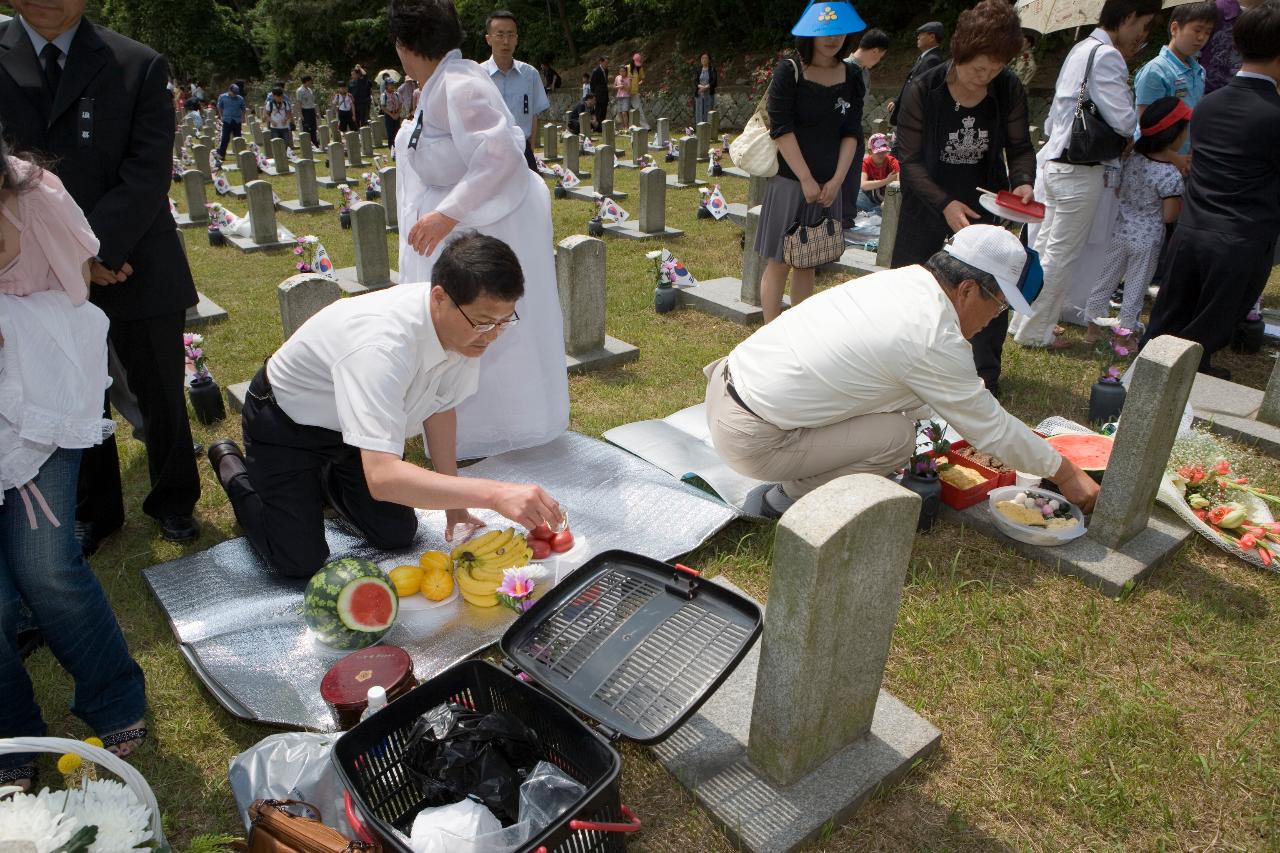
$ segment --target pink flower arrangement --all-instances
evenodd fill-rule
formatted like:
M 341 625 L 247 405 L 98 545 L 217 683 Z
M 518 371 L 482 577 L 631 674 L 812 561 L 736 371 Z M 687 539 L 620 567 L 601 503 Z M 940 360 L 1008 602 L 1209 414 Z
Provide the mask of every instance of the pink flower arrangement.
M 535 585 L 527 568 L 505 569 L 503 581 L 496 591 L 497 596 L 500 603 L 518 613 L 523 613 L 533 606 L 534 602 L 532 595 Z
M 204 338 L 201 334 L 183 333 L 183 340 L 186 362 L 194 371 L 194 381 L 211 378 L 207 365 L 207 356 L 203 348 L 204 344 Z

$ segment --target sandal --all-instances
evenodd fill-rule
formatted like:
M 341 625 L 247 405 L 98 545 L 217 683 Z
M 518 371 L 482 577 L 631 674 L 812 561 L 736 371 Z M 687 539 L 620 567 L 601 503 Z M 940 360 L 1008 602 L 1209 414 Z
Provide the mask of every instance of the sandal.
M 134 727 L 109 734 L 101 736 L 103 747 L 122 759 L 126 758 L 142 746 L 148 735 L 148 729 L 145 724 L 140 724 Z
M 19 793 L 31 793 L 35 791 L 38 778 L 38 769 L 34 764 L 30 764 L 6 770 L 0 770 L 0 788 L 11 786 L 19 787 Z

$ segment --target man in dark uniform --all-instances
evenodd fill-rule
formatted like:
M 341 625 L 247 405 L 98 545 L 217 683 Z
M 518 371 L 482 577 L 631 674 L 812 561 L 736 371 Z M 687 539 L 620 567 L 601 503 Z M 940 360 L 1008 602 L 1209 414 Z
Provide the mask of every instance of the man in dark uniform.
M 355 120 L 358 128 L 362 127 L 368 122 L 372 93 L 371 82 L 367 79 L 362 65 L 355 65 L 352 71 L 352 77 L 348 84 L 348 88 L 354 103 Z
M 941 45 L 945 35 L 945 29 L 939 21 L 931 21 L 917 28 L 917 47 L 921 52 L 917 61 L 910 70 L 898 97 L 889 104 L 888 124 L 896 127 L 899 107 L 907 88 L 914 79 L 944 61 Z
M 111 319 L 109 338 L 139 402 L 144 424 L 151 488 L 142 509 L 158 521 L 164 538 L 183 543 L 193 541 L 200 531 L 191 514 L 201 493 L 184 393 L 185 359 L 182 336 L 186 308 L 197 303 L 196 291 L 167 201 L 175 125 L 166 61 L 151 49 L 82 18 L 86 0 L 13 0 L 18 18 L 0 24 L 0 118 L 18 150 L 38 152 L 51 159 L 51 167 L 86 215 L 101 245 L 99 257 L 92 263 L 90 297 Z M 116 444 L 113 438 L 83 453 L 77 515 L 77 535 L 87 553 L 125 521 Z
M 598 58 L 598 65 L 591 73 L 589 80 L 590 92 L 595 95 L 595 115 L 597 123 L 604 121 L 608 113 L 609 91 L 610 84 L 606 57 L 602 56 Z

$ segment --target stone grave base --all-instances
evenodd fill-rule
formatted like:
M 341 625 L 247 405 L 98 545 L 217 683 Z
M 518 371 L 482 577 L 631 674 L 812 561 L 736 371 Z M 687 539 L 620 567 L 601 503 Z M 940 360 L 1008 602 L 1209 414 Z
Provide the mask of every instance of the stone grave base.
M 330 177 L 317 177 L 317 184 L 330 189 L 335 188 L 344 183 L 351 187 L 353 182 L 349 179 L 341 181 L 335 180 Z
M 872 795 L 901 781 L 918 761 L 930 755 L 940 743 L 941 731 L 884 690 L 880 691 L 870 732 L 841 751 L 804 778 L 787 787 L 778 786 L 751 765 L 746 752 L 760 651 L 758 642 L 706 704 L 667 740 L 652 751 L 671 774 L 694 795 L 735 846 L 753 853 L 792 851 L 818 838 L 828 825 L 838 826 L 847 821 Z
M 315 205 L 304 205 L 300 199 L 295 199 L 281 202 L 278 206 L 278 209 L 292 213 L 303 213 L 330 210 L 334 208 L 333 204 L 322 199 Z
M 741 280 L 733 277 L 725 277 L 700 282 L 696 287 L 679 289 L 681 303 L 687 307 L 747 325 L 763 322 L 763 312 L 761 307 L 751 305 L 740 300 Z M 784 309 L 789 307 L 789 297 L 784 295 L 783 302 Z
M 1054 547 L 1034 546 L 1008 538 L 997 528 L 988 508 L 988 502 L 984 501 L 966 510 L 956 510 L 944 504 L 941 508 L 940 518 L 965 525 L 1012 548 L 1023 556 L 1041 563 L 1062 574 L 1076 577 L 1110 597 L 1118 597 L 1179 550 L 1194 534 L 1172 512 L 1158 505 L 1154 507 L 1146 529 L 1118 549 L 1113 549 L 1095 541 L 1087 534 L 1069 543 Z
M 728 205 L 728 212 L 726 218 L 739 227 L 745 227 L 745 220 L 748 207 L 747 203 L 737 202 L 730 202 Z
M 193 222 L 188 214 L 180 213 L 175 218 L 175 222 L 180 229 L 201 228 L 207 228 L 208 224 L 208 219 L 198 222 Z
M 566 365 L 569 373 L 574 374 L 610 368 L 639 359 L 639 348 L 616 338 L 606 335 L 604 344 L 602 348 L 583 353 L 573 354 L 566 353 Z
M 593 185 L 587 184 L 579 184 L 578 186 L 567 190 L 567 197 L 579 200 L 593 202 L 595 201 L 595 189 Z M 615 189 L 608 197 L 616 201 L 622 200 L 628 198 L 628 193 Z
M 661 231 L 651 232 L 642 232 L 639 228 L 639 223 L 637 219 L 630 219 L 621 223 L 609 223 L 604 225 L 605 232 L 613 235 L 632 240 L 642 240 L 683 237 L 684 231 L 666 226 Z
M 247 190 L 242 186 L 233 186 L 227 194 L 229 196 L 241 200 L 247 199 Z
M 277 240 L 265 243 L 255 243 L 252 238 L 226 234 L 226 241 L 246 253 L 253 253 L 278 248 L 292 247 L 296 245 L 296 239 L 280 239 L 280 233 L 277 231 Z
M 819 267 L 819 271 L 826 271 L 830 270 L 848 274 L 852 278 L 886 270 L 885 268 L 877 266 L 875 253 L 859 248 L 847 247 L 839 260 Z
M 337 281 L 341 289 L 348 295 L 358 295 L 377 288 L 369 288 L 357 280 L 356 268 L 352 266 L 336 270 Z M 400 283 L 399 271 L 392 269 L 390 273 L 390 280 L 386 286 L 392 286 Z
M 231 384 L 225 388 L 225 395 L 228 406 L 236 413 L 242 413 L 250 382 L 248 381 Z
M 292 168 L 286 171 L 282 171 L 270 166 L 260 169 L 261 174 L 273 177 L 286 177 L 293 174 Z
M 198 292 L 198 301 L 196 305 L 187 309 L 184 322 L 184 328 L 191 328 L 196 326 L 205 325 L 226 320 L 229 316 L 226 310 L 214 302 L 202 292 Z
M 696 179 L 691 183 L 684 183 L 680 181 L 676 175 L 668 174 L 666 177 L 667 186 L 671 188 L 682 189 L 705 186 L 707 182 L 700 179 Z
M 1262 391 L 1203 374 L 1197 373 L 1189 399 L 1197 422 L 1206 424 L 1211 431 L 1255 447 L 1261 452 L 1274 457 L 1280 457 L 1280 428 L 1255 419 L 1265 396 Z

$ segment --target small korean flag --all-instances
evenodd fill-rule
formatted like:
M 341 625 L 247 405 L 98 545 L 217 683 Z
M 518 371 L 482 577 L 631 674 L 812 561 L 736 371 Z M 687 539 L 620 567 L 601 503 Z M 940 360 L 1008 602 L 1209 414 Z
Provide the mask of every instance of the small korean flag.
M 215 173 L 213 183 L 218 194 L 225 195 L 231 193 L 232 187 L 225 175 L 221 172 Z
M 583 137 L 583 140 L 581 148 L 581 153 L 592 154 L 595 150 L 595 146 L 590 137 Z
M 260 153 L 257 156 L 257 162 L 259 170 L 265 172 L 272 168 L 273 162 L 264 155 Z
M 672 285 L 679 287 L 691 287 L 697 285 L 697 281 L 681 261 L 670 253 L 669 250 L 663 249 L 662 263 L 673 262 L 673 268 L 671 269 Z
M 562 168 L 559 173 L 561 185 L 567 189 L 571 189 L 577 187 L 581 182 L 580 180 L 572 170 L 566 168 Z
M 601 218 L 608 221 L 618 222 L 622 222 L 629 219 L 629 213 L 624 210 L 612 198 L 605 198 L 601 205 Z
M 333 280 L 337 279 L 335 267 L 323 245 L 317 241 L 315 247 L 314 261 L 312 265 L 316 273 L 320 275 Z
M 728 206 L 724 197 L 721 192 L 719 185 L 716 185 L 708 197 L 705 206 L 717 221 L 728 215 Z

